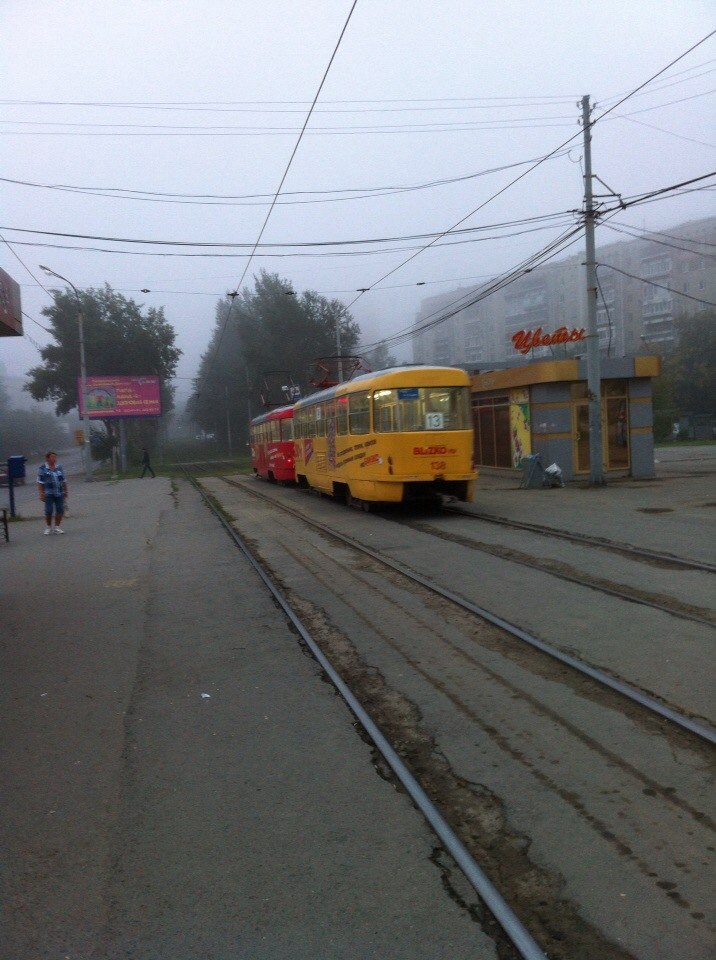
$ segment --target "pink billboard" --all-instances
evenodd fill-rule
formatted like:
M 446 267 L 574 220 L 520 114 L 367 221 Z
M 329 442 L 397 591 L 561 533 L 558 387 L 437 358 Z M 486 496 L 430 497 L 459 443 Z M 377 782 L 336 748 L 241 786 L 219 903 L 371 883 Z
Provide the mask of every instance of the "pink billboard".
M 156 376 L 87 376 L 86 381 L 86 392 L 87 414 L 90 419 L 98 419 L 161 416 L 160 379 Z M 81 388 L 81 381 L 78 377 L 78 395 L 80 399 L 80 416 L 84 416 L 84 405 Z

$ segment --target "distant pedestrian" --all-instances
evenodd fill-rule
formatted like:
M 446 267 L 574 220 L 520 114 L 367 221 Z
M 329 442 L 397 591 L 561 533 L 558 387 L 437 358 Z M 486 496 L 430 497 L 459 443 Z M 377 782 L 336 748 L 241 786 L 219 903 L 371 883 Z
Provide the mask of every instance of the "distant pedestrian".
M 148 451 L 146 447 L 144 447 L 142 453 L 142 466 L 141 479 L 145 476 L 146 471 L 148 470 L 153 478 L 156 476 L 152 468 L 150 461 L 150 456 Z
M 68 492 L 67 484 L 62 466 L 57 462 L 57 456 L 55 452 L 47 451 L 45 463 L 39 467 L 37 482 L 39 489 L 39 498 L 44 504 L 46 527 L 43 535 L 50 535 L 53 531 L 53 512 L 54 514 L 54 534 L 63 534 L 62 524 Z

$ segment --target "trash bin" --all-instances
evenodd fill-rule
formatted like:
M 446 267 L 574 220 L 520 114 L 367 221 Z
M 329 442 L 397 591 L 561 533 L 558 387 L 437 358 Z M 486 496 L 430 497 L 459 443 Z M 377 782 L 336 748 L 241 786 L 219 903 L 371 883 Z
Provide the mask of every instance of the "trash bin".
M 10 456 L 7 461 L 8 477 L 11 478 L 16 485 L 25 483 L 26 474 L 26 470 L 25 466 L 27 457 L 17 455 L 15 456 Z
M 538 489 L 545 486 L 545 474 L 541 459 L 541 454 L 533 454 L 524 457 L 520 462 L 522 468 L 523 476 L 521 487 L 528 489 Z

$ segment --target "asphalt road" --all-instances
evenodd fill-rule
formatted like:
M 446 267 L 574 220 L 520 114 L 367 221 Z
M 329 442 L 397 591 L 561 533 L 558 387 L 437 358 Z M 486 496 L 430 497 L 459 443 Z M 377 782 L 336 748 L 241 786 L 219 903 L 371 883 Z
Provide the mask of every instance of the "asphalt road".
M 43 537 L 40 504 L 28 485 L 25 521 L 12 524 L 10 544 L 0 543 L 1 573 L 0 847 L 2 851 L 0 957 L 10 960 L 319 960 L 470 958 L 494 960 L 495 947 L 480 925 L 474 898 L 410 803 L 377 771 L 371 749 L 355 732 L 351 718 L 248 567 L 190 487 L 160 478 L 87 484 L 72 479 L 66 536 Z

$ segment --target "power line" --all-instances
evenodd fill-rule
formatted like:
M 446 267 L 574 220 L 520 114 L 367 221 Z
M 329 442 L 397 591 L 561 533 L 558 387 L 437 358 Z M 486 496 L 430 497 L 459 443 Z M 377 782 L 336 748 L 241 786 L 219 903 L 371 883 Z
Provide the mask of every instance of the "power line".
M 46 286 L 34 275 L 30 269 L 20 257 L 13 248 L 13 245 L 2 236 L 0 234 L 0 239 L 8 248 L 13 255 L 20 263 L 27 272 L 33 279 L 49 296 L 50 293 Z
M 561 144 L 552 151 L 514 179 L 499 191 L 494 194 L 446 231 L 443 236 L 453 230 L 506 191 L 538 167 L 547 159 L 579 136 L 578 132 Z M 713 31 L 693 45 L 687 50 L 618 101 L 599 116 L 597 120 L 602 119 L 641 90 L 666 71 L 711 37 L 716 31 Z M 436 243 L 434 239 L 421 250 L 414 253 L 396 267 L 377 280 L 366 292 L 386 278 L 399 270 L 425 250 Z M 364 294 L 362 292 L 348 304 L 348 309 Z
M 716 30 L 709 33 L 690 47 L 683 53 L 677 57 L 659 71 L 623 97 L 602 113 L 596 120 L 592 122 L 592 125 L 611 113 L 623 103 L 637 95 L 638 92 L 651 83 L 665 72 L 716 34 Z
M 84 129 L 108 131 L 105 135 L 145 135 L 138 131 L 151 130 L 170 131 L 166 135 L 178 134 L 190 136 L 197 135 L 222 135 L 227 132 L 238 135 L 285 134 L 296 132 L 299 128 L 286 126 L 206 125 L 190 125 L 130 123 L 105 123 L 81 121 L 59 121 L 0 119 L 0 124 L 28 127 L 41 127 L 84 128 L 81 132 L 75 129 L 32 131 L 5 131 L 6 135 L 21 135 L 27 132 L 38 135 L 94 135 L 84 133 Z M 431 123 L 380 124 L 346 124 L 339 126 L 318 126 L 311 129 L 310 134 L 325 133 L 341 134 L 353 132 L 371 133 L 378 132 L 421 132 L 425 131 L 448 132 L 452 129 L 468 130 L 497 128 L 504 129 L 571 125 L 572 115 L 559 114 L 545 117 L 504 117 L 488 120 L 472 120 L 466 119 L 455 121 L 438 120 Z M 711 89 L 685 97 L 633 111 L 635 115 L 711 95 L 715 91 Z M 568 121 L 568 123 L 555 123 L 551 121 Z
M 607 263 L 599 263 L 597 266 L 605 267 L 632 279 L 660 288 L 684 298 L 709 306 L 716 307 L 716 302 L 713 302 L 699 298 L 693 296 L 677 290 L 664 284 L 660 284 L 652 280 L 629 273 Z
M 620 203 L 615 207 L 607 208 L 602 212 L 611 212 L 619 209 L 623 209 L 656 199 L 673 192 L 716 176 L 716 170 L 706 174 L 662 188 L 642 194 L 636 195 L 621 199 Z
M 396 345 L 401 342 L 411 339 L 440 324 L 485 298 L 497 292 L 557 255 L 577 240 L 583 231 L 582 225 L 562 234 L 537 252 L 496 277 L 437 309 L 432 313 L 420 319 L 418 327 L 414 324 L 392 336 L 364 346 L 363 349 L 371 349 L 381 343 Z M 452 312 L 444 313 L 451 308 Z
M 561 219 L 575 213 L 575 211 L 561 211 L 561 212 L 466 228 L 457 231 L 454 227 L 449 231 L 367 238 L 352 238 L 341 240 L 326 240 L 291 242 L 274 242 L 265 244 L 240 242 L 216 242 L 177 240 L 164 240 L 96 235 L 92 235 L 1 226 L 0 228 L 13 232 L 43 236 L 156 246 L 181 247 L 194 247 L 206 249 L 245 249 L 251 247 L 254 252 L 259 246 L 263 249 L 296 249 L 372 245 L 434 238 L 439 239 L 450 232 L 455 236 L 472 234 L 490 229 L 544 222 Z
M 76 186 L 63 184 L 47 184 L 1 177 L 0 182 L 45 189 L 122 199 L 177 203 L 196 203 L 208 205 L 267 205 L 272 194 L 227 195 L 213 194 L 177 194 L 121 188 Z M 336 197 L 278 202 L 280 206 L 301 203 L 334 202 L 406 193 L 470 180 L 535 162 L 537 157 L 487 169 L 478 172 L 430 181 L 420 184 L 354 188 L 339 188 L 332 190 L 285 191 L 281 196 L 298 196 L 335 193 L 360 194 L 360 196 Z M 259 203 L 234 203 L 233 201 L 255 200 L 266 197 Z M 125 194 L 138 194 L 141 196 L 125 196 Z M 553 159 L 563 155 L 558 153 Z
M 282 177 L 255 243 L 243 271 L 240 279 L 231 297 L 231 301 L 222 326 L 213 355 L 208 361 L 210 367 L 217 355 L 233 308 L 234 302 L 239 293 L 241 286 L 267 225 L 302 139 L 313 111 L 317 102 L 356 6 L 358 0 L 354 0 L 323 75 L 306 117 L 300 134 L 289 159 Z
M 635 119 L 632 115 L 618 115 L 618 119 L 624 119 L 631 123 L 640 125 L 674 137 L 685 141 L 708 147 L 712 149 L 716 148 L 716 144 L 712 144 L 695 138 L 686 136 L 653 124 L 644 121 Z
M 628 229 L 621 229 L 620 227 L 607 224 L 608 229 L 633 239 L 637 239 L 669 248 L 693 254 L 710 259 L 716 259 L 716 254 L 709 254 L 662 240 L 656 239 L 658 238 L 643 233 L 633 232 Z M 697 241 L 686 241 L 691 242 L 699 243 Z

